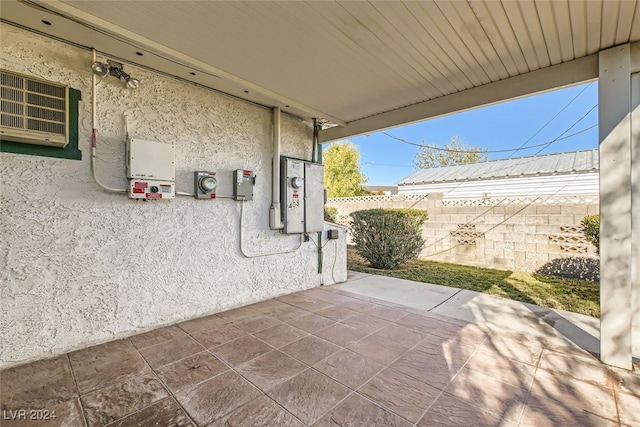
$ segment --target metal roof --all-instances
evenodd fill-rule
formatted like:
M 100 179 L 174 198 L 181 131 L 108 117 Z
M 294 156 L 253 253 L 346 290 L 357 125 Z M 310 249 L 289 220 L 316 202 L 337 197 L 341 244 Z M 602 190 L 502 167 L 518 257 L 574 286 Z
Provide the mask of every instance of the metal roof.
M 453 182 L 494 179 L 499 178 L 540 176 L 547 175 L 561 175 L 578 173 L 595 172 L 599 171 L 599 154 L 597 149 L 534 156 L 495 160 L 477 163 L 422 169 L 401 180 L 397 185 L 408 185 L 445 182 Z
M 125 63 L 136 64 L 269 107 L 281 107 L 283 111 L 305 118 L 322 118 L 339 125 L 319 132 L 321 142 L 352 136 L 598 78 L 597 52 L 611 47 L 640 41 L 640 0 L 540 0 L 394 1 L 160 1 L 2 0 L 1 20 L 97 50 L 104 55 Z M 640 55 L 640 42 L 632 50 Z

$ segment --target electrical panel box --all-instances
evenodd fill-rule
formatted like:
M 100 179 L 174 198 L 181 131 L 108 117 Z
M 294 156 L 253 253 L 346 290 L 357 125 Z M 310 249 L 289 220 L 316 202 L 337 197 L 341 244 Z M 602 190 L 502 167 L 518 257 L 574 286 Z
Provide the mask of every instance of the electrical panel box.
M 305 188 L 305 232 L 316 232 L 323 231 L 324 227 L 324 169 L 321 164 L 308 162 L 305 165 L 305 176 L 304 180 Z
M 135 199 L 175 199 L 175 182 L 164 181 L 132 179 L 130 182 L 129 197 Z
M 130 139 L 127 143 L 127 168 L 128 178 L 138 178 L 162 181 L 175 181 L 175 146 L 172 144 L 168 144 L 138 139 Z
M 281 196 L 282 218 L 284 226 L 283 233 L 289 234 L 322 231 L 324 227 L 324 185 L 323 180 L 324 176 L 323 165 L 291 158 L 281 158 Z
M 283 228 L 283 233 L 304 233 L 304 200 L 305 188 L 304 183 L 305 161 L 287 158 L 281 158 L 281 200 Z
M 127 174 L 130 181 L 129 197 L 137 199 L 175 199 L 175 145 L 137 139 L 128 139 L 127 144 Z
M 253 200 L 253 189 L 255 182 L 255 177 L 251 170 L 233 170 L 233 194 L 234 200 L 241 201 L 249 201 Z

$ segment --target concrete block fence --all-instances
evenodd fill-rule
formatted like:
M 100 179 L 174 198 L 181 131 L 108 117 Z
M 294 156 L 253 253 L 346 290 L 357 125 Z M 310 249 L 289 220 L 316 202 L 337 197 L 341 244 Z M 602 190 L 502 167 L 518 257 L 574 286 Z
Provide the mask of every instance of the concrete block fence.
M 594 247 L 584 236 L 581 224 L 582 217 L 599 213 L 598 196 L 544 196 L 524 198 L 445 200 L 441 192 L 423 195 L 393 195 L 333 198 L 328 200 L 327 205 L 337 208 L 338 222 L 348 226 L 350 222 L 350 213 L 360 210 L 375 208 L 412 208 L 426 210 L 429 216 L 423 227 L 424 247 L 419 258 L 468 265 L 533 272 L 537 271 L 569 276 L 597 279 L 598 256 Z

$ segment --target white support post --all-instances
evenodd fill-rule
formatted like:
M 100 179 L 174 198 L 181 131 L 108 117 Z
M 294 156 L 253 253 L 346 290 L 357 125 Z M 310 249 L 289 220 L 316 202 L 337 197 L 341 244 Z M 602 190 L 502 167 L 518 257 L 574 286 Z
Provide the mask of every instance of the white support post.
M 600 263 L 601 337 L 601 358 L 604 363 L 621 368 L 632 369 L 632 333 L 633 303 L 632 270 L 633 260 L 631 236 L 632 226 L 631 198 L 632 192 L 631 183 L 631 87 L 630 46 L 628 44 L 599 52 L 599 129 L 600 151 Z
M 632 108 L 631 121 L 631 168 L 631 183 L 632 213 L 631 217 L 632 225 L 632 263 L 631 267 L 632 299 L 632 352 L 633 356 L 640 359 L 640 71 L 636 71 L 631 77 L 631 87 L 632 91 L 631 104 Z

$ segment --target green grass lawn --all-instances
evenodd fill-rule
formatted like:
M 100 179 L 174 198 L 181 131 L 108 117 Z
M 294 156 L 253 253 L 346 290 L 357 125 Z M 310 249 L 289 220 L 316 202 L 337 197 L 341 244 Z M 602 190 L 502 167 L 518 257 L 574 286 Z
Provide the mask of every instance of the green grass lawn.
M 388 276 L 415 281 L 448 286 L 484 293 L 508 299 L 535 304 L 541 306 L 565 310 L 596 317 L 600 316 L 599 293 L 599 283 L 595 282 L 522 272 L 475 267 L 421 260 L 412 260 L 394 270 L 382 270 L 371 268 L 367 261 L 357 255 L 354 250 L 348 250 L 348 269 L 355 271 Z

